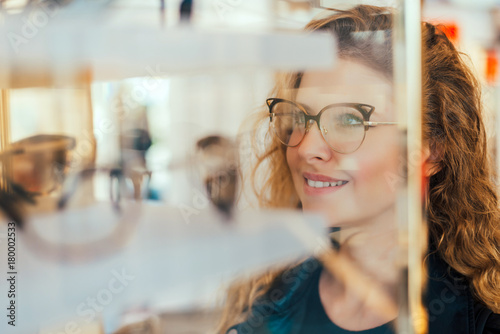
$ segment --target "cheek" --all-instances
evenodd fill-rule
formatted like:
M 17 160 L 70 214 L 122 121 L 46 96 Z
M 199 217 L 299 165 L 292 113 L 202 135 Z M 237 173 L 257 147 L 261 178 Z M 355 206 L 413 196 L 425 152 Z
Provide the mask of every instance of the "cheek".
M 297 157 L 298 159 L 296 152 L 295 153 L 296 149 L 294 148 L 286 148 L 286 153 L 285 151 L 286 159 L 287 163 L 291 171 L 292 169 L 292 172 L 294 168 L 297 164 Z
M 286 151 L 286 160 L 289 168 L 292 174 L 292 176 L 295 180 L 295 176 L 294 169 L 295 171 L 297 164 L 298 166 L 298 156 L 296 148 L 287 148 Z
M 296 190 L 298 190 L 297 185 L 297 183 L 302 181 L 302 177 L 298 174 L 297 170 L 299 167 L 300 159 L 297 148 L 287 148 L 286 151 L 286 160 L 291 173 L 293 183 Z
M 395 194 L 398 187 L 404 176 L 400 174 L 401 166 L 401 157 L 398 148 L 394 146 L 392 147 L 387 147 L 375 149 L 366 152 L 358 157 L 358 164 L 359 168 L 356 174 L 356 186 L 367 188 L 367 186 L 371 190 L 368 194 L 373 195 L 374 193 L 379 194 Z

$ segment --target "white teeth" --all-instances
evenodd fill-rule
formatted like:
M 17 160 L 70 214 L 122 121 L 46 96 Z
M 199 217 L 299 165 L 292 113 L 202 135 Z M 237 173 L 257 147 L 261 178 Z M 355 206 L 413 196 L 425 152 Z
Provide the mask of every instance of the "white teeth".
M 348 182 L 345 181 L 331 182 L 329 182 L 314 181 L 307 179 L 306 179 L 309 186 L 317 188 L 329 187 L 333 187 L 342 185 Z

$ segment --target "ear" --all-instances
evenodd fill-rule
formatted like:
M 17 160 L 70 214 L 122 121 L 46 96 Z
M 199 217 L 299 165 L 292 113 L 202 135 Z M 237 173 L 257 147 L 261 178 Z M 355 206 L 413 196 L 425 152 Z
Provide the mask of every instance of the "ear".
M 441 154 L 442 150 L 438 145 L 434 144 L 429 144 L 427 143 L 423 145 L 422 156 L 422 160 L 424 161 L 423 166 L 423 173 L 426 178 L 429 178 L 437 173 L 441 170 Z

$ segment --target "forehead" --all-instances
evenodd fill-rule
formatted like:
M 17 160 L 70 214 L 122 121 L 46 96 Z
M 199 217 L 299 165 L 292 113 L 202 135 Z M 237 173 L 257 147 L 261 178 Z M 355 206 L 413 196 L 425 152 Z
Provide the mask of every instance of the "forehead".
M 315 71 L 305 72 L 303 76 L 295 99 L 300 103 L 306 104 L 316 109 L 332 103 L 343 103 L 347 102 L 364 103 L 378 107 L 382 107 L 392 100 L 392 85 L 388 79 L 378 72 L 364 65 L 352 61 L 340 60 L 336 68 L 325 71 Z

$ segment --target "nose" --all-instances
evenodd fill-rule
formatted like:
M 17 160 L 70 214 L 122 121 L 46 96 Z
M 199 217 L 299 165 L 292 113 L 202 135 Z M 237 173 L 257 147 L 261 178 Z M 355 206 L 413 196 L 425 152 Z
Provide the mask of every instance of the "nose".
M 299 156 L 306 161 L 311 163 L 317 161 L 328 161 L 332 158 L 334 153 L 325 141 L 319 129 L 319 128 L 314 120 L 310 120 L 307 124 L 306 131 L 304 137 L 298 147 L 297 146 Z

